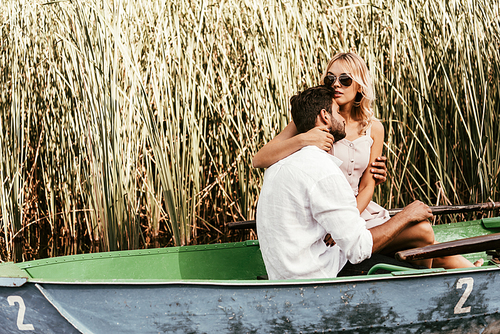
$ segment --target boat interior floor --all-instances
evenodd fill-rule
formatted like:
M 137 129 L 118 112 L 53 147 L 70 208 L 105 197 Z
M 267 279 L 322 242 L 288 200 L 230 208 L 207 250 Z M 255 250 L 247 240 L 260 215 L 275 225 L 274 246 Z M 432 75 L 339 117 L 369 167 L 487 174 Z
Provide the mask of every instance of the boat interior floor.
M 349 261 L 347 263 L 337 276 L 337 277 L 358 276 L 371 274 L 387 274 L 391 272 L 389 269 L 391 266 L 400 267 L 405 267 L 409 269 L 427 269 L 426 267 L 422 266 L 413 265 L 409 263 L 405 262 L 399 261 L 392 257 L 380 254 L 373 254 L 370 259 L 368 259 L 358 264 L 353 265 Z M 262 275 L 257 277 L 258 280 L 268 280 L 268 275 Z M 384 265 L 374 271 L 370 272 L 371 269 L 377 265 Z
M 411 269 L 427 269 L 427 267 L 414 265 L 406 262 L 399 261 L 393 257 L 388 256 L 380 254 L 374 254 L 369 258 L 360 263 L 354 265 L 347 261 L 347 263 L 337 276 L 338 277 L 354 276 L 363 275 L 367 275 L 371 268 L 378 264 L 387 264 L 395 266 L 404 267 Z M 376 274 L 386 274 L 391 272 L 384 269 L 380 269 L 373 273 Z

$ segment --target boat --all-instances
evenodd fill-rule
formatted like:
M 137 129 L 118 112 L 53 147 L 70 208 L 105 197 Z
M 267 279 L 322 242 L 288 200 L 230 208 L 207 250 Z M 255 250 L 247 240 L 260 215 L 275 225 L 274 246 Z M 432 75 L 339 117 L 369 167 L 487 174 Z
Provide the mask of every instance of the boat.
M 379 264 L 366 275 L 322 279 L 274 281 L 266 279 L 266 272 L 257 240 L 230 243 L 72 255 L 18 263 L 0 263 L 0 327 L 4 333 L 265 333 L 500 333 L 500 271 L 498 260 L 500 217 L 492 218 L 434 226 L 436 239 L 445 245 L 474 236 L 482 247 L 467 250 L 465 256 L 472 261 L 482 258 L 486 261 L 482 267 L 446 270 L 442 268 L 426 269 L 412 269 L 399 266 Z M 491 237 L 490 242 L 482 241 L 486 237 Z M 441 248 L 449 251 L 450 247 Z

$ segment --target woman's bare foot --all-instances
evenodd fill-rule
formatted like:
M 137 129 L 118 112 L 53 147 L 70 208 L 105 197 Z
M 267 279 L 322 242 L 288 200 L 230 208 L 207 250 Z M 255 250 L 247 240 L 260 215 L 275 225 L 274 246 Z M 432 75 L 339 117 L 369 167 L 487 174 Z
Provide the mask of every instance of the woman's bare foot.
M 433 259 L 432 268 L 440 268 L 451 269 L 460 268 L 475 267 L 479 267 L 483 265 L 484 261 L 482 258 L 473 263 L 461 255 L 452 255 L 454 256 L 439 257 Z

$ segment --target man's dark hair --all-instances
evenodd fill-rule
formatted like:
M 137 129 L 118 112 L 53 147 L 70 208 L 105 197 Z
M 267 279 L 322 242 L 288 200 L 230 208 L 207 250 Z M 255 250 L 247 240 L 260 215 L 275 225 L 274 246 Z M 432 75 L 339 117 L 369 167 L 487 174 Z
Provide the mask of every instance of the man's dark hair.
M 315 127 L 317 115 L 318 116 L 323 108 L 330 113 L 332 112 L 332 107 L 334 95 L 334 89 L 323 85 L 321 86 L 311 87 L 298 94 L 293 96 L 290 100 L 292 117 L 297 129 L 298 133 L 304 133 Z

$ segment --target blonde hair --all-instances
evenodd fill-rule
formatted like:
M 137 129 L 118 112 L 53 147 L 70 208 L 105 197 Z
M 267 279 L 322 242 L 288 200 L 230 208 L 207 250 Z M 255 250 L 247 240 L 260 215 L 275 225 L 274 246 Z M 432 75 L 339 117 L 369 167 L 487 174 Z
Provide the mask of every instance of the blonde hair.
M 375 98 L 373 89 L 372 80 L 369 71 L 365 62 L 360 56 L 351 52 L 346 53 L 337 53 L 329 62 L 326 70 L 321 77 L 320 84 L 324 85 L 324 79 L 328 73 L 328 69 L 337 61 L 342 61 L 341 65 L 347 73 L 349 73 L 353 80 L 359 84 L 361 88 L 361 94 L 358 93 L 351 112 L 351 117 L 356 120 L 361 122 L 361 128 L 360 132 L 365 132 L 375 118 L 371 105 Z

